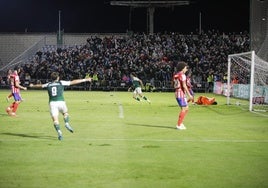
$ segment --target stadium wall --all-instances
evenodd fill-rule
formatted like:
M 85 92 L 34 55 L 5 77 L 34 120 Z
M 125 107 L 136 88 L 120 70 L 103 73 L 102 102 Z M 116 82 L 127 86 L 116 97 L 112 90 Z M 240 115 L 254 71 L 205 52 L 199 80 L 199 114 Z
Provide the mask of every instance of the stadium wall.
M 45 38 L 45 45 L 57 45 L 57 33 L 1 33 L 0 36 L 0 68 L 6 64 L 7 64 L 17 57 L 39 41 Z M 91 33 L 81 33 L 83 34 L 77 33 L 78 34 L 72 33 L 65 33 L 63 36 L 63 45 L 78 45 L 85 44 L 87 39 L 91 36 L 97 36 L 102 37 L 114 35 L 116 34 L 109 33 L 105 34 Z M 122 34 L 118 34 L 115 35 L 125 35 L 127 34 Z
M 56 36 L 54 37 L 55 34 L 14 34 L 10 33 L 12 34 L 0 34 L 0 51 L 1 63 L 0 67 L 8 63 L 25 51 L 30 47 L 46 36 L 47 38 L 47 42 L 50 42 L 55 44 L 56 40 Z

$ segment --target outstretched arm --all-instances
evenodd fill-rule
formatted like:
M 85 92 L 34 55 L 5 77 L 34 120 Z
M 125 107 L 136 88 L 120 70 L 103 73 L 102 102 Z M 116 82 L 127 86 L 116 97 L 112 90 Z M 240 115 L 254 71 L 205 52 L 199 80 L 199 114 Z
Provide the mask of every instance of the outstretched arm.
M 37 84 L 33 85 L 35 84 L 30 84 L 29 87 L 34 88 L 42 88 L 42 84 Z
M 87 82 L 91 82 L 92 78 L 91 80 L 91 77 L 87 78 L 81 79 L 72 80 L 70 83 L 70 85 L 73 85 L 81 83 L 89 81 Z

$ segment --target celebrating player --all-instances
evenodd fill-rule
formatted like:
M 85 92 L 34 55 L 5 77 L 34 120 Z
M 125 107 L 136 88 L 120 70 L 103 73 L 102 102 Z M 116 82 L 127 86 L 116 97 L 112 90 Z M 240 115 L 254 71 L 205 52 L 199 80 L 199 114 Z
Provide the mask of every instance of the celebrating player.
M 177 67 L 179 72 L 178 73 L 174 75 L 173 80 L 175 91 L 175 96 L 178 104 L 181 108 L 181 110 L 179 114 L 178 121 L 176 127 L 179 130 L 183 130 L 187 128 L 184 126 L 183 121 L 188 111 L 188 106 L 186 93 L 188 95 L 191 100 L 193 97 L 190 93 L 186 84 L 186 77 L 185 73 L 187 72 L 188 68 L 186 63 L 184 62 L 179 62 Z
M 77 84 L 88 81 L 91 82 L 91 78 L 90 77 L 85 79 L 78 79 L 70 81 L 59 80 L 59 73 L 54 71 L 51 75 L 52 82 L 49 82 L 45 84 L 35 84 L 37 85 L 30 84 L 30 87 L 37 88 L 47 88 L 49 98 L 49 102 L 50 112 L 53 122 L 55 128 L 58 134 L 58 139 L 61 140 L 63 139 L 62 132 L 60 128 L 59 117 L 58 117 L 61 112 L 64 118 L 65 126 L 72 134 L 74 129 L 70 126 L 69 121 L 69 116 L 67 107 L 63 94 L 64 90 L 64 86 L 68 86 Z
M 130 76 L 132 83 L 132 87 L 131 86 L 128 90 L 129 92 L 131 88 L 133 87 L 134 89 L 133 94 L 133 98 L 138 101 L 141 101 L 140 97 L 141 98 L 145 100 L 150 103 L 150 100 L 142 94 L 142 87 L 144 87 L 142 80 L 139 79 L 135 73 L 131 73 Z

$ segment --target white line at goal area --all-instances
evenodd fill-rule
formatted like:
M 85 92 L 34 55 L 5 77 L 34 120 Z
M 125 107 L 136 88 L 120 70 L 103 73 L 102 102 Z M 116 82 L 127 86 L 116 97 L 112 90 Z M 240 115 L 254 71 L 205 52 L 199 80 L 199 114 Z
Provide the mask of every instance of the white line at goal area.
M 268 63 L 257 56 L 253 50 L 249 52 L 228 55 L 228 59 L 227 84 L 225 90 L 223 94 L 227 96 L 227 104 L 231 104 L 240 105 L 245 107 L 251 111 L 268 112 Z

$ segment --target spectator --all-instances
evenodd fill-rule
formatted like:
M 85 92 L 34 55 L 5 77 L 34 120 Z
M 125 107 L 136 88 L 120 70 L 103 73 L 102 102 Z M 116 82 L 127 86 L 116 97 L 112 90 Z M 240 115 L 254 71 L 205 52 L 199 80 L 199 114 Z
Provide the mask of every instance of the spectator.
M 174 72 L 176 72 L 175 62 L 183 60 L 189 63 L 193 78 L 209 74 L 209 70 L 216 72 L 220 75 L 224 75 L 227 69 L 226 61 L 229 54 L 249 51 L 249 36 L 247 33 L 243 34 L 224 33 L 222 34 L 214 30 L 199 34 L 181 35 L 177 33 L 163 34 L 158 33 L 148 35 L 135 33 L 130 36 L 109 36 L 102 38 L 94 36 L 88 38 L 85 45 L 71 47 L 59 49 L 51 49 L 43 52 L 38 51 L 37 54 L 30 64 L 25 64 L 25 72 L 29 73 L 32 79 L 48 79 L 50 74 L 55 70 L 59 71 L 63 79 L 74 79 L 84 77 L 87 72 L 92 73 L 97 70 L 98 78 L 102 84 L 119 84 L 122 78 L 122 73 L 135 72 L 139 74 L 142 80 L 149 83 L 152 78 L 155 82 L 161 82 L 161 85 L 166 86 L 171 79 Z M 110 83 L 105 80 L 113 80 L 116 82 Z M 206 76 L 201 79 L 206 80 Z

